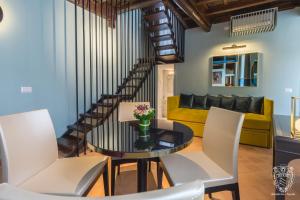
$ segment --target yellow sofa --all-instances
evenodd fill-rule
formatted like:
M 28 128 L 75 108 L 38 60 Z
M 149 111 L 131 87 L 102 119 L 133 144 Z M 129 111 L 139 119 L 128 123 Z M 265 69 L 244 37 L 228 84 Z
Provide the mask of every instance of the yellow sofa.
M 246 113 L 242 131 L 240 139 L 240 143 L 245 144 L 268 148 L 272 148 L 272 133 L 273 129 L 272 127 L 273 105 L 273 101 L 265 98 L 263 108 L 263 114 Z M 168 98 L 167 105 L 167 119 L 172 120 L 179 122 L 188 126 L 194 131 L 194 136 L 198 136 L 202 137 L 205 123 L 208 114 L 208 110 L 195 109 L 185 108 L 179 108 L 179 96 L 173 96 Z

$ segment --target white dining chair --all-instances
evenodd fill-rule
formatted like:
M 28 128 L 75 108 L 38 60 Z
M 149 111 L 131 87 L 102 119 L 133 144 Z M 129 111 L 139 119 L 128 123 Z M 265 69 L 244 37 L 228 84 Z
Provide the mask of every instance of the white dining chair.
M 204 200 L 204 187 L 201 181 L 198 180 L 196 181 L 179 186 L 166 189 L 140 193 L 127 195 L 122 195 L 113 197 L 95 198 L 74 197 L 52 196 L 35 193 L 31 192 L 6 184 L 0 184 L 0 199 L 11 200 L 70 200 Z
M 105 190 L 107 196 L 109 192 L 108 185 L 108 177 L 107 162 L 108 158 L 105 156 L 93 156 L 66 158 L 58 159 L 58 149 L 55 132 L 50 116 L 47 110 L 38 110 L 35 111 L 4 116 L 0 116 L 0 127 L 1 155 L 3 175 L 3 181 L 15 186 L 34 192 L 59 195 L 74 196 L 81 196 L 85 195 L 100 175 L 103 174 Z
M 133 113 L 134 113 L 134 111 L 138 105 L 146 105 L 150 106 L 150 102 L 120 102 L 118 109 L 118 121 L 121 122 L 125 122 L 132 121 L 136 120 Z M 118 170 L 118 176 L 120 173 L 120 165 L 122 164 L 131 163 L 135 163 L 138 161 L 135 159 L 123 159 L 115 157 L 112 157 L 111 162 L 111 195 L 114 195 L 115 191 L 115 176 L 116 166 Z M 151 167 L 151 161 L 149 161 L 149 171 Z
M 161 164 L 160 172 L 159 176 L 162 177 L 162 171 L 165 173 L 170 185 L 178 185 L 198 179 L 203 181 L 205 188 L 205 193 L 209 194 L 210 198 L 213 192 L 216 192 L 226 190 L 232 191 L 233 199 L 239 199 L 238 172 L 238 152 L 240 136 L 244 118 L 244 114 L 223 109 L 212 107 L 209 111 L 204 130 L 203 141 L 203 151 L 199 152 L 193 152 L 185 153 L 181 152 L 173 154 L 160 158 Z

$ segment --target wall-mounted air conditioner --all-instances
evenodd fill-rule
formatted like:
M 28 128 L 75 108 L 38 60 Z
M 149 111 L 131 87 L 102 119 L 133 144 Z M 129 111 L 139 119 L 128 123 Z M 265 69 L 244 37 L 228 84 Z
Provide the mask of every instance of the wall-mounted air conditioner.
M 230 26 L 230 36 L 238 36 L 252 34 L 267 32 L 272 31 L 275 29 L 277 22 L 277 16 L 278 8 L 270 8 L 272 9 L 267 9 L 253 12 L 234 16 L 231 17 Z

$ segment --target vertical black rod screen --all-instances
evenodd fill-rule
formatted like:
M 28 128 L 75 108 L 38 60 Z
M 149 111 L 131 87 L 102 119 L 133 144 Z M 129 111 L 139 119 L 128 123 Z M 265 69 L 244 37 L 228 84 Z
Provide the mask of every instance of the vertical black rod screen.
M 117 122 L 118 118 L 118 104 L 123 101 L 151 101 L 151 106 L 156 107 L 155 98 L 156 93 L 155 88 L 156 79 L 154 67 L 155 65 L 155 51 L 143 17 L 144 10 L 140 9 L 132 10 L 129 9 L 129 1 L 125 0 L 112 0 L 104 1 L 82 0 L 80 1 L 76 0 L 74 8 L 75 16 L 75 47 L 76 115 L 76 125 L 84 127 L 84 130 L 77 128 L 75 133 L 79 139 L 79 132 L 91 133 L 90 142 L 95 146 L 117 150 L 122 144 L 123 135 L 114 135 L 126 130 L 124 126 L 119 126 Z M 78 3 L 82 9 L 82 24 L 78 27 Z M 78 45 L 79 41 L 82 45 L 82 52 L 78 52 Z M 79 155 L 79 142 L 77 142 L 77 155 Z M 87 19 L 85 14 L 89 14 Z M 129 144 L 131 149 L 133 144 Z

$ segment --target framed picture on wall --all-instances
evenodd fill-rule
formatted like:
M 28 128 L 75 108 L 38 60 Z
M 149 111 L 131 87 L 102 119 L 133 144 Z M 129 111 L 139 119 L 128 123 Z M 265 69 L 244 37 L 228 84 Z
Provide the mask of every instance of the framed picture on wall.
M 223 70 L 214 70 L 212 73 L 212 86 L 223 86 L 224 84 L 223 78 L 224 80 L 223 74 Z

